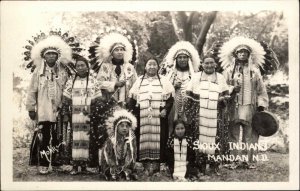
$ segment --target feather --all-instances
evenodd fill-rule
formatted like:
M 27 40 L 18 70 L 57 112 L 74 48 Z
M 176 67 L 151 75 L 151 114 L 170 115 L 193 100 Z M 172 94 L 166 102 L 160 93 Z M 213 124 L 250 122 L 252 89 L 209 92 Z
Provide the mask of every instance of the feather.
M 76 60 L 77 59 L 82 56 L 78 55 L 80 54 L 74 53 L 72 55 L 72 59 Z
M 110 51 L 113 44 L 117 43 L 121 43 L 125 45 L 124 61 L 125 63 L 129 63 L 130 60 L 131 62 L 133 52 L 133 48 L 132 45 L 126 37 L 120 33 L 112 32 L 102 37 L 100 45 L 96 48 L 96 57 L 100 58 L 99 59 L 103 59 L 105 60 L 110 57 L 111 53 Z M 100 60 L 97 62 L 101 63 L 102 60 L 100 62 Z
M 33 65 L 31 69 L 31 73 L 33 73 L 36 67 L 36 65 Z
M 33 41 L 29 40 L 28 41 L 33 47 L 35 43 Z
M 97 45 L 93 46 L 91 46 L 88 51 L 90 53 L 94 53 L 95 55 L 96 48 L 99 46 Z
M 64 38 L 68 38 L 68 33 L 66 32 L 61 36 Z
M 198 52 L 195 48 L 190 42 L 186 41 L 179 41 L 171 47 L 166 55 L 165 59 L 166 63 L 166 67 L 172 65 L 174 61 L 176 53 L 180 50 L 186 50 L 191 56 L 190 60 L 191 59 L 194 71 L 194 72 L 198 72 L 198 70 L 200 63 L 200 58 Z
M 27 45 L 24 47 L 28 50 L 31 50 L 32 48 L 32 46 Z
M 266 66 L 265 67 L 261 67 L 260 69 L 262 73 L 263 74 L 267 74 L 272 73 L 276 70 L 277 70 L 280 64 L 280 63 L 274 51 L 270 48 L 266 42 L 262 41 L 260 43 L 266 53 L 264 56 L 264 61 Z
M 32 61 L 26 65 L 27 70 L 28 68 L 32 67 L 33 63 L 33 61 Z
M 30 57 L 31 55 L 30 51 L 27 51 L 23 53 L 25 55 Z
M 97 63 L 97 58 L 94 58 L 90 60 L 91 67 L 92 66 L 96 65 L 94 64 Z
M 75 52 L 80 52 L 84 49 L 80 48 L 73 48 L 71 49 Z
M 219 56 L 220 57 L 221 65 L 222 68 L 225 69 L 232 66 L 234 64 L 235 56 L 235 51 L 238 46 L 242 44 L 247 46 L 251 48 L 253 50 L 252 51 L 250 55 L 252 62 L 256 68 L 262 67 L 264 63 L 264 56 L 266 53 L 264 50 L 263 46 L 261 46 L 261 44 L 256 41 L 252 39 L 240 36 L 233 38 L 226 42 L 225 42 L 221 48 Z
M 67 39 L 66 42 L 69 43 L 73 43 L 75 39 L 73 38 L 75 37 L 71 37 Z
M 30 56 L 25 56 L 27 57 L 24 57 L 25 62 L 26 61 L 30 60 Z
M 35 44 L 33 41 L 29 40 L 28 41 L 30 45 L 26 45 L 25 48 L 27 51 L 23 53 L 25 55 L 24 60 L 29 61 L 31 60 L 34 61 L 35 65 L 39 66 L 42 62 L 43 58 L 42 57 L 42 53 L 50 47 L 57 50 L 59 52 L 59 56 L 58 60 L 63 64 L 67 64 L 67 62 L 71 61 L 72 57 L 77 57 L 78 55 L 74 54 L 74 55 L 71 53 L 77 52 L 77 53 L 84 49 L 79 47 L 81 43 L 75 43 L 75 37 L 72 37 L 68 38 L 68 35 L 69 36 L 67 32 L 65 33 L 61 36 L 61 31 L 55 31 L 51 30 L 49 34 L 51 35 L 47 36 L 42 32 L 38 35 L 34 37 L 33 35 L 33 38 L 35 42 Z M 67 44 L 72 41 L 72 44 Z
M 79 47 L 80 44 L 78 43 L 71 43 L 73 44 L 69 44 L 69 46 L 74 47 Z

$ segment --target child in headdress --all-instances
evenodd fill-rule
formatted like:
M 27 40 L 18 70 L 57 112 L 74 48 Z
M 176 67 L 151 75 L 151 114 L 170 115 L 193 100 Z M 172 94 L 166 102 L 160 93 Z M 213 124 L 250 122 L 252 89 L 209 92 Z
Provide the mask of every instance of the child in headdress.
M 134 133 L 134 131 L 137 125 L 137 121 L 135 117 L 131 113 L 124 109 L 119 108 L 114 112 L 112 117 L 108 118 L 106 121 L 107 132 L 109 136 L 102 150 L 101 155 L 101 166 L 102 172 L 108 180 L 118 180 L 124 178 L 127 180 L 131 180 L 133 178 L 137 178 L 133 176 L 134 167 L 136 160 L 136 139 Z
M 195 164 L 195 152 L 193 149 L 193 143 L 194 141 L 192 137 L 188 135 L 187 131 L 185 130 L 187 129 L 186 125 L 184 121 L 179 119 L 174 121 L 174 128 L 173 132 L 168 139 L 166 153 L 167 151 L 167 164 L 168 166 L 173 179 L 178 180 L 182 180 L 191 179 L 197 177 L 198 172 L 196 167 Z

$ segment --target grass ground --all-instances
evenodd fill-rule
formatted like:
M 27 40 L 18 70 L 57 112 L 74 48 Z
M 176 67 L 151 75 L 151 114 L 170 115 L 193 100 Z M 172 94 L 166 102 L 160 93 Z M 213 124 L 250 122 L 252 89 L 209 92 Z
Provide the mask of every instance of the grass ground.
M 283 154 L 275 152 L 265 152 L 269 160 L 264 162 L 262 161 L 257 162 L 257 169 L 240 169 L 230 170 L 226 168 L 221 168 L 220 171 L 221 175 L 214 174 L 210 176 L 203 176 L 197 181 L 212 182 L 285 182 L 289 180 L 289 154 Z M 106 181 L 97 174 L 88 174 L 72 175 L 58 170 L 50 174 L 46 175 L 38 175 L 36 167 L 31 167 L 28 165 L 29 155 L 29 148 L 15 148 L 13 152 L 13 181 L 60 181 L 64 182 L 75 181 L 81 181 L 85 182 L 96 181 Z M 157 174 L 150 177 L 141 171 L 138 175 L 139 175 L 139 181 L 156 181 L 154 182 L 163 181 L 173 181 L 168 174 L 164 173 Z

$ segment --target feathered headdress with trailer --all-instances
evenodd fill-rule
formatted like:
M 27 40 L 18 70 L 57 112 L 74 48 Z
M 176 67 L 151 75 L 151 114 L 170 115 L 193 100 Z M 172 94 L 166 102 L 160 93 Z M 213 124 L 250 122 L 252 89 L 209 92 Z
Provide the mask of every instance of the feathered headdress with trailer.
M 129 143 L 133 160 L 135 160 L 134 158 L 133 147 L 132 143 L 133 144 L 132 140 L 135 138 L 134 131 L 136 129 L 137 125 L 137 120 L 135 116 L 131 113 L 125 109 L 121 108 L 116 108 L 112 116 L 107 119 L 105 123 L 106 127 L 107 133 L 110 138 L 111 139 L 114 146 L 115 153 L 117 153 L 116 149 L 117 143 L 117 129 L 118 125 L 122 122 L 128 122 L 130 125 L 129 133 L 128 137 L 126 137 L 128 143 Z
M 43 63 L 44 55 L 48 52 L 54 52 L 58 54 L 58 58 L 57 62 L 60 62 L 66 68 L 69 73 L 74 73 L 74 66 L 71 62 L 72 58 L 75 59 L 79 56 L 79 53 L 83 50 L 80 48 L 80 44 L 76 41 L 76 37 L 69 36 L 68 32 L 63 33 L 59 30 L 60 31 L 55 31 L 51 30 L 47 36 L 44 32 L 40 32 L 37 36 L 33 36 L 33 40 L 28 40 L 29 44 L 24 47 L 26 50 L 24 53 L 25 69 L 30 69 L 32 73 L 35 69 L 35 68 L 39 66 Z
M 176 59 L 179 54 L 184 54 L 188 56 L 189 58 L 189 70 L 191 74 L 198 72 L 199 64 L 200 66 L 200 60 L 198 52 L 195 48 L 190 42 L 186 41 L 179 41 L 170 48 L 162 64 L 160 71 L 166 70 L 167 74 L 172 70 L 174 70 L 176 65 Z
M 127 34 L 127 31 L 120 28 L 121 27 L 117 27 L 111 26 L 113 27 L 107 27 L 103 29 L 105 30 L 100 30 L 99 35 L 89 48 L 89 54 L 90 52 L 89 58 L 93 69 L 97 72 L 101 66 L 102 63 L 108 61 L 112 58 L 112 54 L 113 50 L 117 47 L 122 47 L 125 49 L 124 58 L 124 62 L 127 63 L 135 64 L 136 61 L 137 63 L 138 54 L 138 50 L 137 41 L 135 40 L 131 41 L 131 36 Z
M 280 64 L 280 63 L 274 51 L 268 46 L 266 42 L 262 41 L 260 43 L 261 45 L 264 49 L 266 53 L 264 56 L 265 62 L 265 63 L 263 67 L 264 68 L 260 67 L 261 74 L 268 74 L 272 73 L 278 69 Z
M 137 120 L 135 116 L 131 113 L 125 109 L 119 108 L 117 108 L 113 113 L 113 115 L 107 119 L 105 123 L 106 125 L 107 133 L 109 136 L 114 134 L 117 130 L 117 126 L 122 122 L 128 122 L 130 125 L 132 130 L 135 130 L 137 126 Z
M 265 62 L 265 57 L 264 56 L 266 53 L 264 49 L 261 45 L 261 44 L 256 41 L 252 39 L 240 36 L 239 37 L 235 37 L 224 43 L 220 50 L 220 55 L 219 53 L 220 61 L 222 62 L 221 66 L 224 70 L 234 65 L 235 64 L 236 54 L 238 50 L 242 49 L 246 49 L 248 50 L 250 54 L 249 59 L 249 66 L 252 67 L 259 69 L 259 68 L 263 68 L 263 66 Z

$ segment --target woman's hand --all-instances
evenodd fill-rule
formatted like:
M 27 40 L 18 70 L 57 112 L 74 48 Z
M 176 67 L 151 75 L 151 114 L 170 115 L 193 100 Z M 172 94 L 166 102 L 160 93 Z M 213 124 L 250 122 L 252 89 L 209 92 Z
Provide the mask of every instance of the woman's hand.
M 166 109 L 163 109 L 160 113 L 160 117 L 165 118 L 167 114 Z
M 240 85 L 236 85 L 233 90 L 235 93 L 239 93 L 241 89 L 241 86 Z
M 126 83 L 125 80 L 123 80 L 116 82 L 115 85 L 116 88 L 123 87 L 125 84 Z
M 35 120 L 36 116 L 36 112 L 34 111 L 29 111 L 29 116 L 31 120 Z

